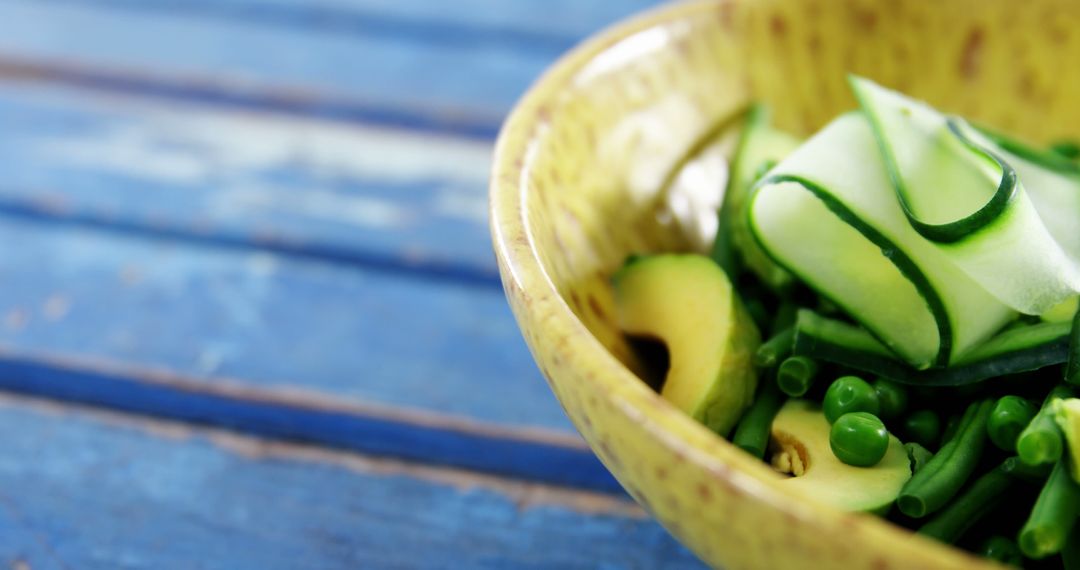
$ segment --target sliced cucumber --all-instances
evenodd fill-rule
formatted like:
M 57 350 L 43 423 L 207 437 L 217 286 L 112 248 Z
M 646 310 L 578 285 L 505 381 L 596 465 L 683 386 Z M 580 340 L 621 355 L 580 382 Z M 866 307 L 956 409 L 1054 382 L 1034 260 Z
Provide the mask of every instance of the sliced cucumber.
M 733 164 L 720 216 L 720 225 L 713 251 L 714 259 L 731 274 L 733 252 L 737 252 L 746 268 L 753 272 L 767 285 L 775 290 L 781 290 L 789 286 L 792 281 L 792 276 L 768 257 L 754 239 L 747 225 L 745 213 L 748 195 L 755 182 L 769 169 L 793 151 L 801 143 L 796 137 L 771 127 L 769 109 L 761 104 L 750 107 Z
M 1080 166 L 1053 153 L 1043 153 L 1025 146 L 1018 142 L 1000 137 L 996 139 L 980 133 L 970 133 L 981 144 L 991 148 L 1013 167 L 1046 229 L 1068 256 L 1075 266 L 1080 260 L 1080 224 L 1076 222 L 1080 217 Z
M 1071 322 L 1080 307 L 1080 297 L 1072 297 L 1040 315 L 1041 320 L 1052 323 Z
M 849 114 L 835 120 L 779 164 L 751 195 L 748 215 L 750 228 L 763 249 L 781 265 L 839 306 L 910 365 L 918 369 L 945 365 L 989 337 L 1013 317 L 1013 312 L 950 262 L 945 253 L 919 235 L 908 222 L 892 188 L 869 125 L 861 115 Z
M 923 103 L 860 78 L 852 78 L 852 86 L 873 131 L 903 213 L 911 226 L 986 290 L 1012 309 L 1029 314 L 1038 315 L 1080 291 L 1080 267 L 1056 240 L 1044 222 L 1016 170 L 985 137 L 958 118 L 949 118 Z M 1080 236 L 1080 230 L 1065 223 L 1056 224 L 1062 236 Z M 1052 179 L 1055 173 L 1034 167 L 1028 177 Z M 1060 195 L 1064 190 L 1043 189 Z
M 825 318 L 810 311 L 800 311 L 797 321 L 793 353 L 834 363 L 909 384 L 931 386 L 955 386 L 975 383 L 994 377 L 1034 370 L 1050 365 L 1064 363 L 1067 359 L 1071 323 L 1041 323 L 1007 329 L 962 356 L 949 368 L 920 371 L 911 368 L 891 354 L 888 349 L 864 330 L 849 324 Z

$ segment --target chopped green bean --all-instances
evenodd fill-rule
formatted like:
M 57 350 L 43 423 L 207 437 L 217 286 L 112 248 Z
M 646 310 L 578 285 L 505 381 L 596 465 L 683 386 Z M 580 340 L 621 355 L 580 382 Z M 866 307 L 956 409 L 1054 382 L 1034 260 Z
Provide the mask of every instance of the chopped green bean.
M 1016 443 L 1021 433 L 1030 423 L 1038 411 L 1034 405 L 1026 399 L 1013 395 L 1001 397 L 996 403 L 987 424 L 989 438 L 996 446 L 1005 451 L 1010 452 L 1016 452 Z
M 818 363 L 813 359 L 803 356 L 791 356 L 784 360 L 780 365 L 777 372 L 777 383 L 780 389 L 786 394 L 793 397 L 801 397 L 808 391 L 816 377 L 819 369 Z
M 1065 570 L 1080 570 L 1080 527 L 1074 527 L 1073 533 L 1067 541 L 1065 546 L 1062 551 L 1062 560 Z
M 1061 458 L 1063 450 L 1062 434 L 1054 418 L 1055 414 L 1053 402 L 1060 399 L 1071 397 L 1073 393 L 1069 387 L 1063 385 L 1054 388 L 1046 398 L 1039 412 L 1019 436 L 1016 447 L 1020 459 L 1029 465 L 1052 464 Z
M 1080 513 L 1080 488 L 1071 477 L 1065 460 L 1059 460 L 1052 472 L 1037 500 L 1030 517 L 1020 533 L 1019 542 L 1020 548 L 1028 558 L 1039 559 L 1061 552 L 1076 523 L 1077 517 Z
M 795 323 L 798 309 L 798 305 L 790 300 L 785 299 L 781 303 L 772 322 L 770 330 L 773 335 L 778 334 L 793 327 Z
M 785 399 L 775 384 L 771 379 L 763 379 L 756 398 L 751 406 L 744 414 L 738 424 L 732 440 L 735 445 L 758 458 L 763 459 L 769 442 L 771 425 Z
M 909 442 L 904 445 L 906 451 L 910 462 L 912 474 L 917 473 L 933 457 L 933 453 L 928 450 L 923 446 L 915 442 Z
M 1080 145 L 1076 141 L 1068 140 L 1063 140 L 1055 143 L 1050 146 L 1050 150 L 1062 157 L 1071 160 L 1075 160 L 1080 159 Z
M 904 514 L 914 518 L 920 518 L 935 512 L 945 505 L 960 489 L 971 475 L 982 455 L 986 439 L 986 425 L 994 401 L 985 400 L 973 403 L 966 410 L 955 437 L 944 445 L 925 467 L 915 474 L 902 489 L 897 502 L 899 508 Z
M 1003 463 L 1002 468 L 1008 473 L 1018 479 L 1027 482 L 1042 485 L 1049 476 L 1052 470 L 1052 465 L 1042 465 L 1032 466 L 1025 463 L 1017 457 L 1010 457 Z
M 769 314 L 764 302 L 762 300 L 754 298 L 744 299 L 744 306 L 751 318 L 759 330 L 765 330 L 769 322 Z
M 941 444 L 943 445 L 952 439 L 957 432 L 962 416 L 958 415 L 952 415 L 947 420 L 945 424 L 944 429 L 941 434 Z
M 979 553 L 986 558 L 1008 565 L 1015 566 L 1020 566 L 1023 561 L 1021 551 L 1014 541 L 999 535 L 995 535 L 986 540 L 980 548 Z
M 792 326 L 782 330 L 760 345 L 754 356 L 754 364 L 759 368 L 770 368 L 777 365 L 790 355 L 793 345 L 795 329 Z
M 938 441 L 941 430 L 941 423 L 938 415 L 932 411 L 928 410 L 921 410 L 911 414 L 904 420 L 902 428 L 906 439 L 920 444 L 928 448 L 935 447 Z
M 928 522 L 921 527 L 918 532 L 946 543 L 952 543 L 959 539 L 969 528 L 981 519 L 999 503 L 998 499 L 1008 490 L 1014 480 L 1000 465 L 978 479 L 952 502 L 942 509 Z
M 1064 380 L 1071 385 L 1080 385 L 1080 307 L 1074 315 L 1069 341 L 1068 356 L 1067 364 L 1065 369 Z

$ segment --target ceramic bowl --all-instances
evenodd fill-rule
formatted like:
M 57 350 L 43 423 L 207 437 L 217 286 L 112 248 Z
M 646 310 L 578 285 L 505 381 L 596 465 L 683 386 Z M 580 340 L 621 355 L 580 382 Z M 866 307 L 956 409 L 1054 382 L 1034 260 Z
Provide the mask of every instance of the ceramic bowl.
M 841 567 L 847 570 L 903 568 L 979 568 L 992 566 L 963 552 L 929 541 L 868 515 L 843 513 L 785 487 L 766 465 L 742 453 L 665 402 L 635 375 L 635 358 L 616 327 L 609 277 L 630 252 L 687 250 L 694 245 L 682 225 L 661 214 L 656 193 L 682 153 L 721 117 L 732 115 L 753 99 L 770 103 L 779 126 L 806 135 L 840 112 L 854 107 L 845 82 L 847 72 L 864 75 L 950 110 L 1041 143 L 1080 133 L 1080 4 L 1066 1 L 962 0 L 730 0 L 672 4 L 607 30 L 566 56 L 532 87 L 507 122 L 498 143 L 491 188 L 492 232 L 506 294 L 536 361 L 572 422 L 629 493 L 673 534 L 709 564 L 732 570 Z

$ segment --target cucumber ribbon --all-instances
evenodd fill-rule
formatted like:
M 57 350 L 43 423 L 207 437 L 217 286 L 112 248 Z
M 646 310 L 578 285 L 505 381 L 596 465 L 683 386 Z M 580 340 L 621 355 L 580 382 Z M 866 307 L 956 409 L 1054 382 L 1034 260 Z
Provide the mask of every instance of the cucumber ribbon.
M 1080 289 L 1080 168 L 939 112 L 925 104 L 861 78 L 852 78 L 851 83 L 862 110 L 839 117 L 775 166 L 752 190 L 746 215 L 755 240 L 772 259 L 849 313 L 880 346 L 917 370 L 969 364 L 987 350 L 982 346 L 1020 313 L 1038 315 L 1073 301 Z M 1050 341 L 1042 337 L 1069 328 L 1059 326 L 1021 337 Z M 1058 355 L 1060 342 L 1042 353 Z

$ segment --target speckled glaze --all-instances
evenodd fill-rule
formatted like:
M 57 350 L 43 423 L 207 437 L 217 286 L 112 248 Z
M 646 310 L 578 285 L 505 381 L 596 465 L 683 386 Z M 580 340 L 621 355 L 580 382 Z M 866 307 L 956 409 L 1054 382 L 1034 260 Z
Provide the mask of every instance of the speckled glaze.
M 1064 1 L 964 0 L 929 2 L 922 0 L 756 0 L 683 3 L 663 8 L 605 32 L 568 55 L 532 88 L 508 121 L 498 143 L 491 190 L 492 231 L 507 296 L 539 366 L 572 421 L 633 497 L 706 562 L 732 570 L 842 567 L 846 570 L 904 568 L 990 568 L 969 555 L 921 538 L 869 516 L 838 512 L 786 487 L 766 466 L 741 453 L 659 398 L 636 377 L 634 359 L 615 326 L 608 277 L 629 252 L 684 250 L 689 242 L 657 212 L 655 196 L 667 170 L 716 118 L 731 114 L 754 98 L 771 103 L 781 127 L 807 134 L 840 111 L 854 107 L 844 81 L 846 72 L 858 73 L 973 118 L 1041 142 L 1080 133 L 1080 4 Z

